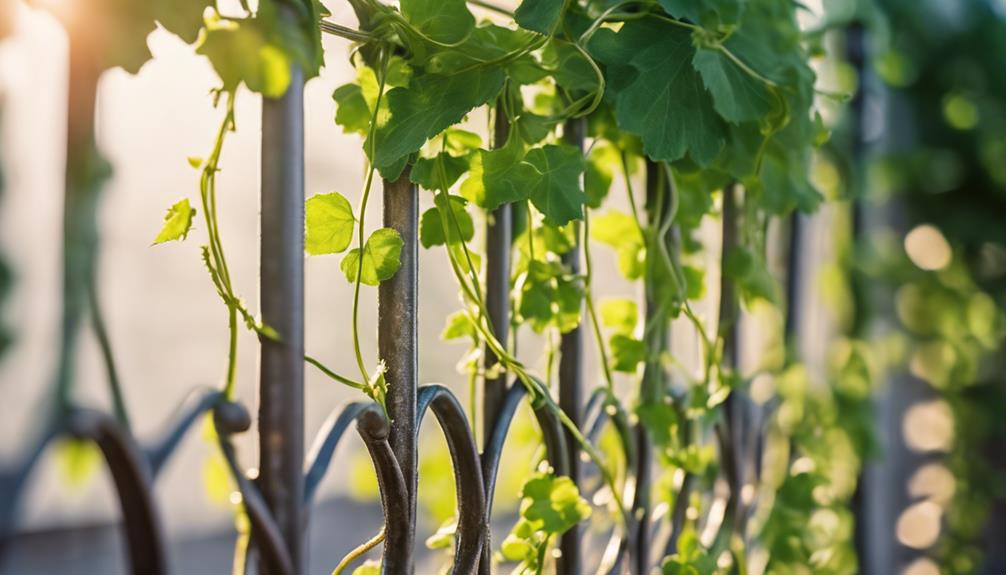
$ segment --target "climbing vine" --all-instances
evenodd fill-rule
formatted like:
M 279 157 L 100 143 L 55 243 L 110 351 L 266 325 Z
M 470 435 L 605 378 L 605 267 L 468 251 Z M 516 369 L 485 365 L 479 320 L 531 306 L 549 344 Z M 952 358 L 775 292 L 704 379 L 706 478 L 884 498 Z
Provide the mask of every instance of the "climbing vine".
M 150 56 L 144 39 L 157 24 L 183 39 L 211 63 L 221 83 L 210 99 L 220 112 L 220 126 L 207 156 L 188 159 L 200 175 L 198 191 L 170 206 L 155 244 L 188 239 L 194 219 L 203 217 L 202 262 L 226 312 L 230 341 L 222 392 L 233 398 L 240 325 L 267 339 L 278 338 L 234 290 L 217 219 L 216 185 L 225 138 L 239 126 L 233 99 L 242 87 L 270 99 L 282 96 L 301 71 L 307 81 L 323 72 L 322 33 L 344 38 L 357 78 L 334 92 L 337 125 L 361 138 L 367 177 L 354 206 L 344 190 L 312 196 L 306 203 L 306 251 L 311 258 L 342 254 L 339 267 L 355 290 L 351 308 L 355 366 L 329 366 L 307 356 L 304 361 L 383 406 L 388 388 L 383 358 L 363 357 L 359 294 L 397 274 L 404 240 L 393 228 L 366 229 L 364 221 L 376 185 L 406 180 L 421 189 L 429 206 L 419 220 L 422 247 L 443 252 L 460 292 L 459 311 L 449 318 L 444 337 L 468 339 L 471 352 L 465 364 L 471 384 L 504 373 L 526 388 L 529 404 L 556 417 L 600 481 L 592 506 L 574 483 L 544 464 L 523 486 L 519 519 L 496 556 L 534 574 L 545 570 L 562 533 L 602 510 L 615 532 L 628 541 L 651 537 L 651 522 L 672 533 L 660 546 L 664 573 L 787 572 L 787 565 L 809 565 L 821 573 L 854 573 L 847 529 L 809 538 L 801 532 L 842 500 L 824 466 L 844 440 L 828 394 L 810 392 L 810 377 L 793 354 L 768 351 L 753 369 L 739 361 L 738 322 L 757 307 L 777 310 L 786 298 L 769 263 L 769 226 L 796 211 L 813 212 L 824 199 L 807 176 L 814 151 L 829 135 L 815 102 L 841 97 L 818 90 L 811 55 L 822 47 L 797 24 L 801 5 L 789 0 L 525 0 L 514 8 L 483 1 L 445 0 L 348 0 L 358 20 L 353 26 L 330 21 L 330 12 L 317 0 L 241 2 L 238 13 L 227 13 L 212 0 L 92 0 L 94 12 L 105 15 L 101 63 L 135 72 Z M 478 226 L 500 209 L 510 210 L 513 220 L 510 331 L 538 333 L 547 342 L 543 359 L 516 347 L 516 337 L 501 338 L 488 310 Z M 600 366 L 597 426 L 618 439 L 607 444 L 558 405 L 555 370 L 561 360 L 560 335 L 582 329 Z M 639 286 L 643 297 L 597 298 L 595 249 L 611 249 L 625 279 Z M 671 352 L 671 325 L 698 341 L 699 359 L 694 365 Z M 483 119 L 503 136 L 486 144 L 477 123 Z M 771 381 L 765 398 L 751 390 L 758 378 Z M 640 472 L 642 458 L 653 452 L 657 470 Z M 483 349 L 499 362 L 489 370 L 476 354 Z M 711 224 L 721 229 L 714 241 L 701 230 Z M 830 442 L 813 443 L 806 435 L 827 434 Z M 473 400 L 469 420 L 481 416 Z

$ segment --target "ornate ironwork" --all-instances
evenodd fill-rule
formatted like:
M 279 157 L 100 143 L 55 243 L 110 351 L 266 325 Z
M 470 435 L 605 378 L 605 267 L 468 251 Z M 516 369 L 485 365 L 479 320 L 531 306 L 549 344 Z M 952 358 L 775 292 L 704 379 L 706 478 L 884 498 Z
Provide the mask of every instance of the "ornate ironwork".
M 112 475 L 120 503 L 129 567 L 135 575 L 159 575 L 169 573 L 166 545 L 152 486 L 187 432 L 201 416 L 212 413 L 220 447 L 241 497 L 251 525 L 251 543 L 262 574 L 297 575 L 305 571 L 303 536 L 318 487 L 329 468 L 340 440 L 354 422 L 374 464 L 385 518 L 383 574 L 410 575 L 414 570 L 417 470 L 417 433 L 429 413 L 438 420 L 449 449 L 457 483 L 458 523 L 455 541 L 454 572 L 489 574 L 492 566 L 490 521 L 501 454 L 517 409 L 526 396 L 526 387 L 491 369 L 497 359 L 486 353 L 484 391 L 484 445 L 478 446 L 464 410 L 450 389 L 437 385 L 418 386 L 418 198 L 407 174 L 384 185 L 384 224 L 397 230 L 404 241 L 401 270 L 379 290 L 380 355 L 387 363 L 388 415 L 376 403 L 351 403 L 335 410 L 318 433 L 305 459 L 303 430 L 303 296 L 304 130 L 302 76 L 294 69 L 292 87 L 282 99 L 263 101 L 261 281 L 263 320 L 280 335 L 275 341 L 262 337 L 259 410 L 260 474 L 249 479 L 233 445 L 233 437 L 251 429 L 250 411 L 216 391 L 202 391 L 190 396 L 162 436 L 144 445 L 131 433 L 116 378 L 110 373 L 115 416 L 73 406 L 68 393 L 72 364 L 68 361 L 87 306 L 97 306 L 97 286 L 93 276 L 98 237 L 93 218 L 100 181 L 93 173 L 97 155 L 93 137 L 98 66 L 83 52 L 72 50 L 68 153 L 64 320 L 64 352 L 57 386 L 60 405 L 51 424 L 13 470 L 0 474 L 0 542 L 8 541 L 16 521 L 18 497 L 49 442 L 64 436 L 96 442 Z M 649 517 L 645 514 L 650 460 L 645 430 L 631 425 L 625 412 L 615 410 L 604 391 L 592 394 L 584 405 L 582 394 L 583 342 L 579 328 L 563 336 L 558 396 L 561 409 L 593 439 L 610 423 L 618 431 L 627 462 L 625 503 L 636 510 L 627 533 L 614 527 L 599 563 L 601 573 L 643 573 L 651 566 Z M 509 256 L 512 239 L 512 215 L 507 207 L 494 211 L 487 230 L 487 302 L 499 340 L 506 342 L 509 317 Z M 558 474 L 570 476 L 583 487 L 597 472 L 582 462 L 579 448 L 552 410 L 535 408 L 550 467 Z M 574 528 L 561 539 L 558 573 L 570 575 L 581 573 L 581 532 Z M 567 124 L 564 139 L 582 149 L 585 126 L 580 120 Z M 495 129 L 495 145 L 505 142 L 508 126 L 501 114 Z M 576 274 L 580 253 L 575 248 L 565 259 Z M 673 537 L 664 547 L 673 550 Z

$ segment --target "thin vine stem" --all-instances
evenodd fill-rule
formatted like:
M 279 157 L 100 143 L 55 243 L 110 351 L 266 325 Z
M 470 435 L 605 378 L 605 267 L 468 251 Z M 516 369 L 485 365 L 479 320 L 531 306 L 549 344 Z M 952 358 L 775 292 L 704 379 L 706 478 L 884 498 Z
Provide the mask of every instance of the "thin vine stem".
M 385 527 L 382 527 L 378 534 L 352 550 L 339 562 L 336 568 L 332 571 L 332 575 L 340 575 L 353 563 L 385 540 Z
M 352 329 L 355 358 L 363 380 L 368 381 L 370 376 L 362 355 L 359 330 L 359 308 L 365 247 L 365 218 L 366 210 L 375 175 L 376 168 L 371 160 L 368 167 L 367 175 L 359 207 L 358 244 L 359 256 L 356 277 L 354 283 L 354 290 L 352 310 Z M 386 50 L 381 52 L 381 70 L 378 93 L 368 132 L 368 140 L 370 144 L 369 157 L 373 159 L 375 152 L 375 136 L 380 108 L 384 93 L 389 58 Z
M 598 347 L 599 358 L 604 376 L 610 401 L 615 396 L 614 379 L 609 362 L 606 346 L 602 333 L 594 301 L 592 286 L 593 274 L 593 263 L 589 238 L 590 224 L 589 209 L 584 209 L 583 220 L 583 240 L 582 244 L 584 260 L 584 298 L 593 333 Z

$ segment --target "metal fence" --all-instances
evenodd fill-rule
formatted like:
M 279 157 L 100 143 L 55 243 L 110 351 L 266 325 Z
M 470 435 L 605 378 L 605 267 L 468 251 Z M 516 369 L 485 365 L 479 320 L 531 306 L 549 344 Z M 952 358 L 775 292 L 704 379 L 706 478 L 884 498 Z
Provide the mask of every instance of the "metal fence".
M 298 73 L 282 99 L 262 101 L 261 298 L 263 321 L 279 333 L 279 341 L 261 338 L 258 420 L 259 451 L 258 476 L 248 478 L 232 444 L 233 436 L 250 430 L 252 419 L 247 409 L 216 392 L 194 393 L 166 434 L 153 441 L 141 441 L 132 434 L 114 373 L 110 375 L 114 414 L 107 414 L 73 405 L 69 393 L 73 375 L 72 349 L 99 299 L 94 269 L 100 237 L 94 218 L 105 170 L 94 140 L 94 107 L 100 66 L 71 33 L 64 243 L 63 363 L 59 366 L 57 404 L 44 430 L 13 469 L 0 474 L 0 550 L 15 526 L 19 498 L 48 444 L 65 436 L 94 441 L 103 454 L 119 497 L 130 570 L 137 575 L 168 574 L 166 543 L 152 486 L 189 429 L 205 414 L 212 414 L 222 449 L 251 523 L 251 554 L 257 559 L 259 573 L 294 575 L 305 572 L 305 533 L 313 497 L 332 460 L 337 445 L 354 424 L 372 459 L 379 484 L 386 529 L 382 567 L 384 574 L 412 574 L 416 519 L 417 437 L 420 426 L 430 413 L 437 419 L 450 450 L 458 494 L 458 519 L 453 572 L 489 574 L 491 567 L 490 523 L 497 472 L 508 429 L 527 390 L 509 381 L 504 373 L 484 379 L 484 444 L 477 445 L 462 405 L 449 389 L 438 385 L 418 386 L 418 192 L 405 173 L 396 181 L 384 183 L 384 225 L 398 231 L 404 241 L 399 272 L 379 287 L 379 354 L 387 363 L 387 415 L 374 403 L 352 403 L 333 412 L 305 456 L 304 419 L 304 134 L 303 79 Z M 626 435 L 636 439 L 627 450 L 635 511 L 631 533 L 612 535 L 601 563 L 607 572 L 645 573 L 665 551 L 674 550 L 674 536 L 657 542 L 647 513 L 651 456 L 644 429 Z M 601 394 L 583 398 L 583 335 L 579 328 L 562 336 L 558 391 L 559 405 L 589 436 L 597 433 L 606 417 Z M 509 259 L 513 213 L 506 206 L 495 211 L 487 226 L 486 301 L 499 339 L 506 342 L 509 319 Z M 549 410 L 536 410 L 551 467 L 578 482 L 582 473 L 579 449 Z M 575 528 L 563 535 L 557 573 L 572 574 L 583 572 L 582 534 Z M 802 271 L 793 256 L 787 286 L 791 305 L 786 332 L 792 337 L 798 323 Z M 566 142 L 583 147 L 584 125 L 575 121 L 564 128 Z M 728 407 L 729 417 L 743 419 L 746 406 L 742 401 Z M 508 127 L 502 118 L 495 127 L 496 142 L 505 141 Z M 564 262 L 576 273 L 580 254 L 573 248 Z M 799 247 L 800 220 L 794 220 L 790 245 Z M 102 324 L 92 324 L 100 342 L 108 345 Z M 486 348 L 486 368 L 497 360 Z M 727 192 L 725 210 L 732 209 Z M 736 355 L 735 340 L 728 353 Z

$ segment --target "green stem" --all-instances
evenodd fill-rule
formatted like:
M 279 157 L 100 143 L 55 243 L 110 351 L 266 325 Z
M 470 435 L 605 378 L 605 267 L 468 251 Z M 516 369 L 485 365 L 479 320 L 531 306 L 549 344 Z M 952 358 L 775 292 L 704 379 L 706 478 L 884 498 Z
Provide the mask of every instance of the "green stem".
M 328 377 L 338 382 L 366 393 L 370 390 L 366 384 L 361 383 L 340 375 L 329 368 L 315 358 L 309 355 L 304 355 L 304 361 L 316 368 Z
M 376 168 L 371 160 L 369 167 L 359 209 L 358 244 L 359 254 L 357 272 L 354 284 L 354 292 L 352 310 L 352 331 L 355 357 L 363 380 L 368 382 L 369 374 L 362 356 L 359 329 L 359 303 L 363 270 L 363 266 L 365 243 L 365 216 L 369 197 L 372 187 Z M 379 90 L 368 132 L 368 141 L 371 147 L 369 157 L 373 159 L 375 151 L 375 135 L 380 107 L 384 93 L 387 71 L 388 55 L 386 51 L 382 51 L 381 59 L 382 63 L 379 84 Z
M 584 209 L 583 238 L 582 245 L 583 249 L 585 269 L 584 278 L 584 297 L 593 332 L 597 343 L 599 356 L 609 395 L 614 397 L 614 379 L 610 366 L 605 342 L 602 334 L 595 307 L 592 289 L 593 268 L 589 237 L 590 224 L 589 209 Z
M 236 381 L 236 372 L 238 344 L 237 310 L 232 302 L 228 306 L 229 347 L 227 376 L 224 391 L 225 397 L 229 400 L 233 400 Z
M 340 575 L 354 562 L 385 540 L 385 529 L 383 526 L 379 533 L 375 536 L 349 552 L 339 563 L 332 573 L 332 575 Z

